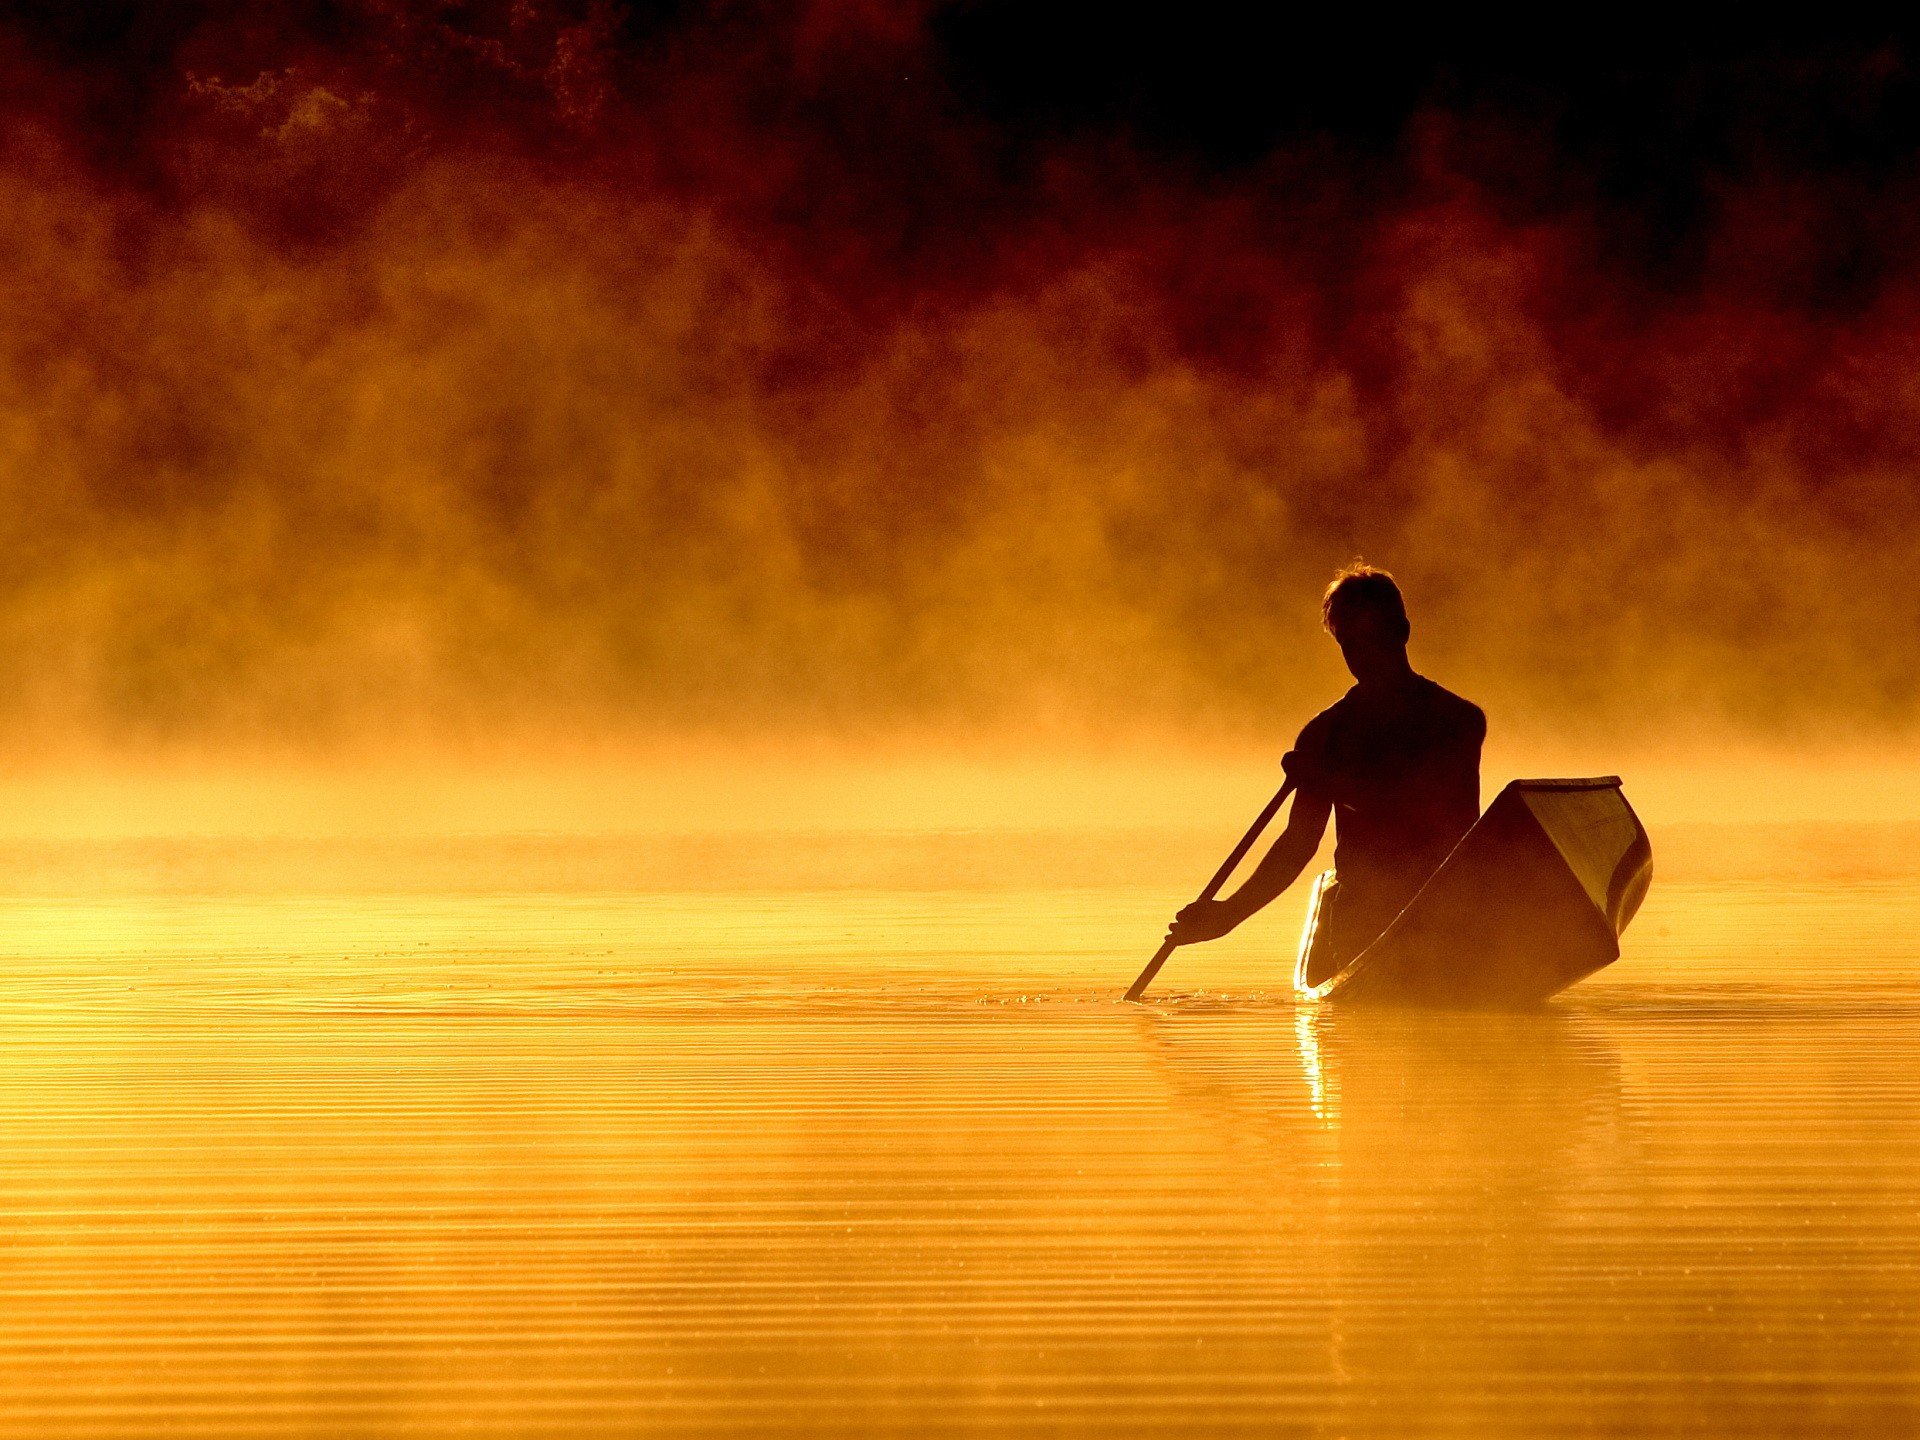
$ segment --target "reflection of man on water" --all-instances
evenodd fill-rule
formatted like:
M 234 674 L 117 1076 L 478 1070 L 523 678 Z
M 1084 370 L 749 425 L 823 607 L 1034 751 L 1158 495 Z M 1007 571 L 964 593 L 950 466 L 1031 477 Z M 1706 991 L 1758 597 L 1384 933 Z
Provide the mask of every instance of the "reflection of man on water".
M 1322 980 L 1378 936 L 1479 817 L 1479 761 L 1486 720 L 1479 708 L 1411 670 L 1406 651 L 1410 628 L 1399 588 L 1386 572 L 1358 564 L 1338 574 L 1323 596 L 1323 618 L 1357 684 L 1305 726 L 1284 764 L 1298 787 L 1287 827 L 1244 885 L 1225 899 L 1197 902 L 1179 911 L 1169 937 L 1181 945 L 1219 938 L 1274 899 L 1299 877 L 1317 850 L 1330 812 L 1336 816 L 1335 882 L 1323 892 L 1308 979 Z

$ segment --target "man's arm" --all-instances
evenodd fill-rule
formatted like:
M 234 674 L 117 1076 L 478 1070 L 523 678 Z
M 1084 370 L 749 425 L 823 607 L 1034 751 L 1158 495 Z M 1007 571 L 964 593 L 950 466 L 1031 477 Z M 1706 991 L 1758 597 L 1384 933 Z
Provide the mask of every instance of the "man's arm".
M 1222 937 L 1285 891 L 1310 863 L 1321 842 L 1331 810 L 1329 799 L 1296 791 L 1286 828 L 1244 884 L 1230 896 L 1216 901 L 1198 901 L 1181 909 L 1169 931 L 1169 938 L 1179 945 L 1196 943 Z

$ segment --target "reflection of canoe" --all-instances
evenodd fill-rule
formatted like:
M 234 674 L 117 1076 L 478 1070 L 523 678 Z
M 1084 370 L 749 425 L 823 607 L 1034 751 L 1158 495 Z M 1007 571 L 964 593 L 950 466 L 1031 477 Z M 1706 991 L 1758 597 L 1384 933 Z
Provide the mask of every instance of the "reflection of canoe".
M 1651 850 L 1645 831 L 1622 794 L 1617 776 L 1594 779 L 1524 780 L 1509 784 L 1387 929 L 1350 962 L 1326 976 L 1309 973 L 1326 875 L 1314 892 L 1296 968 L 1295 987 L 1309 998 L 1406 1000 L 1446 1003 L 1523 1003 L 1544 999 L 1618 958 L 1618 938 L 1641 903 L 1651 879 Z

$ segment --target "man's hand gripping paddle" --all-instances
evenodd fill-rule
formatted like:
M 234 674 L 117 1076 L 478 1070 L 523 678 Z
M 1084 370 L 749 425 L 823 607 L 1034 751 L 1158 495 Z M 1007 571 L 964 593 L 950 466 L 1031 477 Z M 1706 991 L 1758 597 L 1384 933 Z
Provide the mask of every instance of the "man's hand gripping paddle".
M 1197 898 L 1202 902 L 1213 900 L 1294 789 L 1296 783 L 1290 777 L 1266 806 Z M 1124 996 L 1127 1001 L 1138 1001 L 1178 945 L 1170 938 L 1165 941 L 1147 964 Z

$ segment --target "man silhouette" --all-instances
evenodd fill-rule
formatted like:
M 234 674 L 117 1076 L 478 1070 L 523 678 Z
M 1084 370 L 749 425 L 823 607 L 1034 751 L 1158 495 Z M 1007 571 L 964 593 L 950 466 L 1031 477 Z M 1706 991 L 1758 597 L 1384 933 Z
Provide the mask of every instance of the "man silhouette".
M 1331 812 L 1336 822 L 1335 880 L 1323 890 L 1306 979 L 1315 984 L 1336 971 L 1380 934 L 1479 817 L 1479 762 L 1486 721 L 1480 708 L 1414 672 L 1406 654 L 1410 628 L 1400 591 L 1389 573 L 1357 563 L 1337 574 L 1323 595 L 1322 617 L 1357 684 L 1305 726 L 1283 764 L 1298 787 L 1286 828 L 1244 884 L 1230 897 L 1187 905 L 1176 917 L 1168 937 L 1180 945 L 1220 938 L 1290 887 L 1315 855 Z

